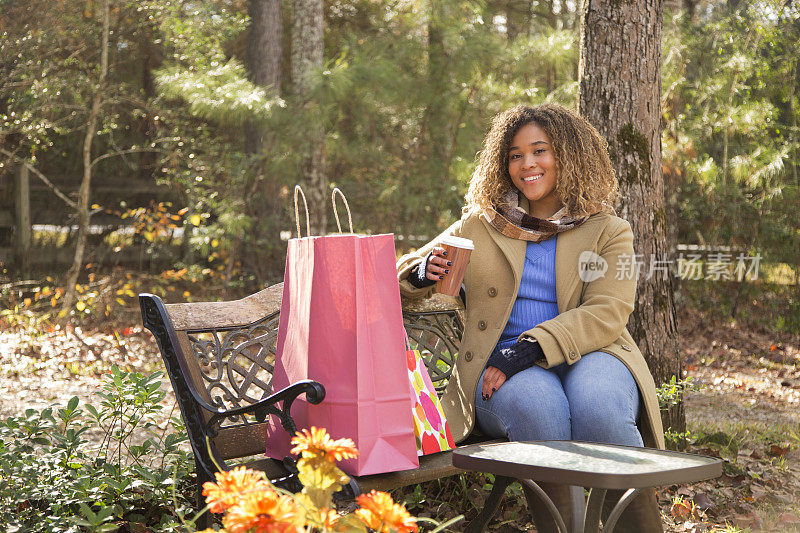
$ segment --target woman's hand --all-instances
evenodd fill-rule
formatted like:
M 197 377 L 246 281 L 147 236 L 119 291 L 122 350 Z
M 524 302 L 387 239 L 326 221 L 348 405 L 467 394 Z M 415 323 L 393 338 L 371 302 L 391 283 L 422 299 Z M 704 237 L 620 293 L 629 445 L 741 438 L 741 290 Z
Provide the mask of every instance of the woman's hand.
M 506 381 L 506 375 L 501 371 L 495 367 L 491 366 L 487 366 L 483 379 L 482 393 L 484 401 L 488 400 L 496 390 L 498 390 L 502 384 Z
M 433 281 L 440 281 L 446 273 L 448 273 L 452 263 L 446 258 L 447 252 L 441 247 L 434 247 L 431 251 L 426 267 L 426 278 Z

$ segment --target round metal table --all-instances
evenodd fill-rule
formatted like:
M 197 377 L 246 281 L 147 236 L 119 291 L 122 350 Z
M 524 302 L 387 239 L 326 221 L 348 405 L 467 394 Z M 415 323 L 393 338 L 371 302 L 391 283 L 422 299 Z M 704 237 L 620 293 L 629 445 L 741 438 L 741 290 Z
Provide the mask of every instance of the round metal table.
M 581 522 L 575 526 L 575 531 L 593 533 L 598 531 L 603 501 L 607 489 L 627 489 L 608 517 L 604 526 L 604 533 L 610 533 L 622 512 L 643 488 L 690 483 L 720 476 L 722 472 L 722 460 L 706 456 L 647 448 L 573 441 L 536 441 L 532 442 L 511 442 L 471 445 L 454 450 L 452 457 L 453 465 L 461 469 L 490 473 L 506 479 L 500 480 L 501 492 L 495 494 L 494 488 L 482 515 L 488 510 L 490 514 L 479 527 L 482 528 L 494 512 L 507 485 L 516 479 L 537 493 L 548 508 L 562 533 L 569 533 L 557 508 L 535 481 L 589 488 L 589 496 Z

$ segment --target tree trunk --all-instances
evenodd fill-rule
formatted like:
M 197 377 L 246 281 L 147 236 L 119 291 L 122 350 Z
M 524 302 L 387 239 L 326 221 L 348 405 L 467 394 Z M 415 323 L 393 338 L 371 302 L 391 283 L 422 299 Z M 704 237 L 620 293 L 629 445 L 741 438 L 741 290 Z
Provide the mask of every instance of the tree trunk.
M 147 25 L 140 43 L 142 54 L 142 67 L 141 86 L 146 101 L 150 102 L 156 95 L 156 89 L 153 71 L 161 67 L 161 60 L 160 55 L 153 45 L 155 30 Z M 139 154 L 139 177 L 144 181 L 150 181 L 154 179 L 159 159 L 157 152 L 145 150 Z M 149 147 L 156 135 L 156 125 L 153 113 L 146 112 L 140 120 L 140 128 L 145 140 L 141 143 L 145 147 Z
M 245 246 L 232 246 L 240 251 L 244 268 L 254 275 L 260 285 L 277 272 L 282 272 L 284 254 L 279 236 L 282 210 L 280 192 L 282 183 L 279 176 L 265 175 L 264 166 L 272 136 L 263 124 L 251 120 L 245 127 L 245 151 L 253 157 L 248 173 L 249 178 L 244 192 L 247 214 L 254 222 L 248 236 L 244 237 Z M 282 33 L 281 0 L 250 0 L 249 8 L 250 22 L 246 62 L 249 79 L 256 85 L 264 88 L 269 93 L 280 94 L 281 79 Z
M 691 22 L 695 22 L 697 20 L 697 16 L 698 6 L 699 0 L 683 0 L 682 5 Z
M 561 29 L 570 29 L 574 28 L 575 19 L 579 11 L 580 5 L 576 6 L 576 10 L 572 13 L 568 0 L 562 0 L 560 6 L 560 10 L 559 17 L 561 20 Z
M 249 78 L 254 84 L 272 91 L 276 94 L 280 94 L 281 72 L 282 44 L 281 38 L 282 34 L 281 5 L 280 0 L 250 0 L 249 8 L 250 24 L 247 48 L 246 64 Z M 263 152 L 263 145 L 267 132 L 264 126 L 252 122 L 247 125 L 246 134 L 246 151 L 250 154 L 257 154 Z
M 579 112 L 591 122 L 608 141 L 611 159 L 620 182 L 622 197 L 622 216 L 632 224 L 636 252 L 652 268 L 654 261 L 667 261 L 667 232 L 664 205 L 660 128 L 662 0 L 648 0 L 621 2 L 606 0 L 585 0 L 581 14 L 579 80 Z M 648 363 L 658 386 L 674 376 L 681 378 L 681 361 L 676 340 L 677 331 L 672 280 L 670 275 L 657 271 L 648 277 L 648 269 L 643 267 L 643 275 L 639 279 L 635 309 L 629 321 L 629 328 Z M 681 432 L 685 426 L 683 405 L 679 404 L 665 416 L 665 426 Z
M 64 298 L 60 315 L 65 316 L 71 311 L 75 296 L 75 289 L 83 263 L 85 252 L 90 215 L 90 191 L 92 175 L 92 145 L 97 129 L 101 106 L 104 96 L 108 67 L 110 13 L 109 0 L 103 0 L 103 25 L 101 43 L 100 66 L 100 73 L 96 89 L 92 98 L 83 145 L 83 176 L 79 192 L 77 209 L 78 221 L 78 232 L 75 253 L 72 266 L 68 272 Z
M 449 209 L 455 215 L 460 209 L 457 197 L 454 193 L 454 179 L 450 172 L 450 166 L 454 151 L 454 131 L 458 126 L 454 119 L 458 112 L 454 105 L 458 98 L 458 88 L 453 87 L 452 60 L 445 45 L 444 26 L 453 14 L 446 3 L 439 0 L 428 0 L 427 39 L 427 86 L 425 90 L 425 108 L 416 144 L 415 163 L 415 173 L 418 179 L 406 181 L 403 195 L 407 198 L 414 198 L 420 200 L 406 204 L 407 209 L 402 216 L 415 222 L 417 228 L 436 226 L 440 223 L 439 214 Z M 504 3 L 501 9 L 506 9 L 508 4 Z
M 798 179 L 798 165 L 800 165 L 800 147 L 797 146 L 800 139 L 800 133 L 798 130 L 798 125 L 797 114 L 795 106 L 795 96 L 797 84 L 800 79 L 800 61 L 794 58 L 793 66 L 790 70 L 791 78 L 788 83 L 789 90 L 789 94 L 787 98 L 792 122 L 792 131 L 791 135 L 795 145 L 793 151 L 795 156 L 791 158 L 790 165 L 794 184 L 800 185 L 800 179 Z
M 30 190 L 28 166 L 24 161 L 19 166 L 16 176 L 15 193 L 15 223 L 16 227 L 15 238 L 16 257 L 17 267 L 20 273 L 27 277 L 28 263 L 31 241 L 31 231 Z
M 506 7 L 506 20 L 507 38 L 510 41 L 521 35 L 528 35 L 530 31 L 532 9 L 531 0 L 507 0 Z
M 307 136 L 302 150 L 304 151 L 302 170 L 305 175 L 308 186 L 307 192 L 311 206 L 311 232 L 319 236 L 325 234 L 327 219 L 327 211 L 326 204 L 328 189 L 326 174 L 326 161 L 324 120 L 322 107 L 319 102 L 314 102 L 311 93 L 314 74 L 323 67 L 323 0 L 294 0 L 291 37 L 292 45 L 292 81 L 293 89 L 308 118 Z
M 423 142 L 427 141 L 427 146 L 422 150 L 428 178 L 433 185 L 435 199 L 445 201 L 448 195 L 451 179 L 449 171 L 450 162 L 448 156 L 452 152 L 451 135 L 450 109 L 452 101 L 452 79 L 450 75 L 450 61 L 445 47 L 443 26 L 447 19 L 446 5 L 440 0 L 429 0 L 428 35 L 428 79 L 430 99 L 426 107 L 425 124 L 427 135 L 423 137 Z M 443 204 L 435 207 L 436 211 L 443 209 Z M 430 187 L 426 182 L 425 187 Z

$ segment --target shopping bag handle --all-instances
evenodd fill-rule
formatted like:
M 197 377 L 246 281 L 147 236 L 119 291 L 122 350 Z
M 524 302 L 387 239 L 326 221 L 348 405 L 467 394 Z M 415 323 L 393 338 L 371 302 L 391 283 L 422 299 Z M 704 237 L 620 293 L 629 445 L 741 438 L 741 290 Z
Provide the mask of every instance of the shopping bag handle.
M 310 236 L 310 227 L 309 214 L 308 207 L 305 195 L 301 188 L 299 184 L 295 185 L 294 196 L 294 200 L 295 216 L 298 238 L 302 237 L 300 226 L 298 203 L 298 192 L 302 196 L 303 204 L 304 202 L 306 220 L 307 232 L 307 236 Z
M 341 226 L 337 210 L 336 203 L 336 193 L 338 192 L 344 202 L 345 206 L 347 210 L 349 227 L 350 227 L 350 233 L 354 233 L 352 220 L 350 208 L 345 196 L 343 192 L 337 187 L 333 189 L 331 197 L 332 201 L 333 210 L 337 225 L 338 230 L 340 234 L 342 233 Z

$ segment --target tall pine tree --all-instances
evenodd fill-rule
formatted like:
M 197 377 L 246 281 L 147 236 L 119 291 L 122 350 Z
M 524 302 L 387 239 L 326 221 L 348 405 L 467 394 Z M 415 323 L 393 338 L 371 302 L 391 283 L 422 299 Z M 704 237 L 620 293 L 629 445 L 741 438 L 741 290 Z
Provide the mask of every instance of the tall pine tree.
M 249 243 L 241 253 L 245 269 L 254 274 L 260 283 L 265 282 L 273 272 L 280 271 L 282 256 L 279 237 L 281 226 L 282 202 L 280 196 L 282 181 L 279 176 L 265 170 L 274 138 L 263 120 L 249 120 L 245 129 L 245 152 L 253 157 L 249 167 L 245 195 L 247 213 L 252 222 L 252 229 L 244 239 Z M 246 64 L 248 79 L 272 96 L 279 96 L 281 86 L 282 32 L 281 0 L 250 0 L 249 7 L 250 22 L 247 41 Z
M 305 135 L 299 148 L 303 153 L 303 170 L 308 187 L 307 192 L 313 207 L 311 211 L 311 230 L 313 234 L 324 234 L 327 221 L 327 212 L 326 203 L 328 188 L 326 173 L 326 164 L 325 133 L 322 108 L 319 102 L 315 102 L 312 94 L 314 77 L 323 67 L 323 24 L 324 20 L 322 0 L 294 0 L 291 36 L 292 84 L 294 93 L 303 110 L 308 123 Z

